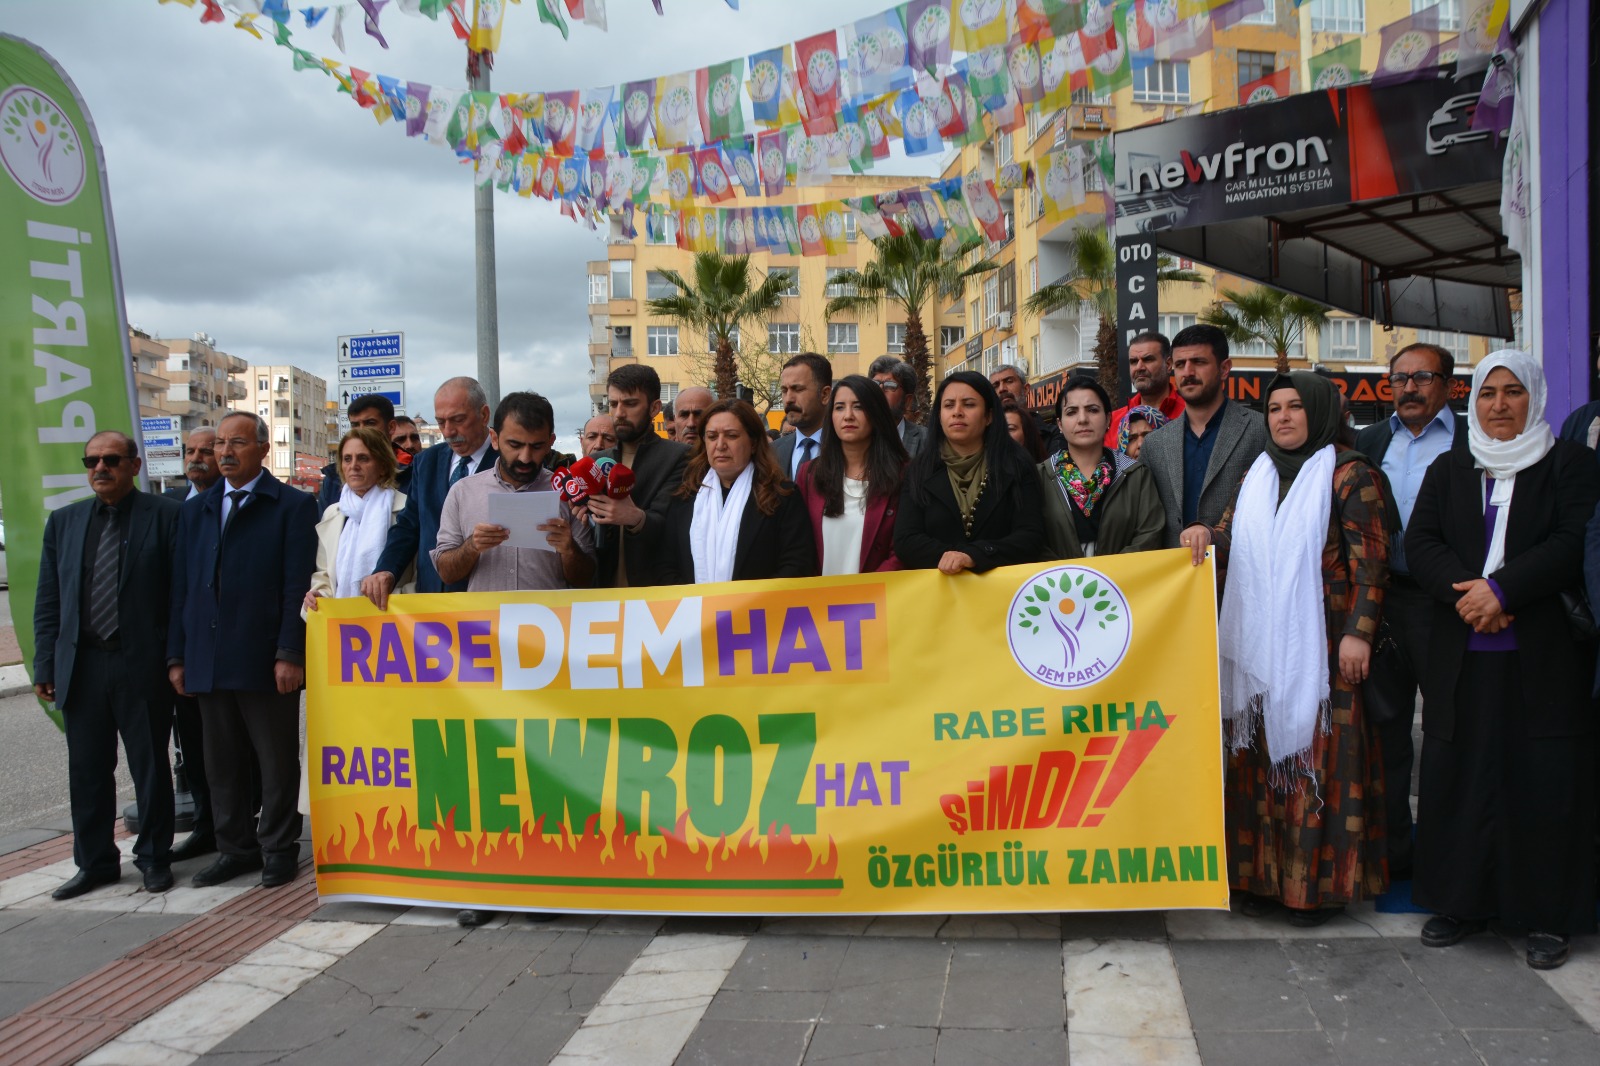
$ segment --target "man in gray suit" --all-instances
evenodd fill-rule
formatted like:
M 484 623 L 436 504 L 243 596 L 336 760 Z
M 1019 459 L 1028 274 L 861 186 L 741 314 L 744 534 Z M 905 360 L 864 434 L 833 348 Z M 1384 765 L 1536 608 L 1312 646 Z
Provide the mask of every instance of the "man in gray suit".
M 868 376 L 882 387 L 891 412 L 895 416 L 900 437 L 908 455 L 915 457 L 925 441 L 927 434 L 927 428 L 905 421 L 905 406 L 913 401 L 916 393 L 916 373 L 908 363 L 894 355 L 883 355 L 869 365 Z
M 179 503 L 164 497 L 138 491 L 134 483 L 141 464 L 134 441 L 118 431 L 102 431 L 88 440 L 83 459 L 94 495 L 51 513 L 44 532 L 35 614 L 34 688 L 38 697 L 60 708 L 68 746 L 68 779 L 77 874 L 53 891 L 55 900 L 70 899 L 121 878 L 121 857 L 115 841 L 117 740 L 120 734 L 135 787 L 140 827 L 133 851 L 146 891 L 163 893 L 174 885 L 170 868 L 174 818 L 173 783 L 167 754 L 173 696 L 165 664 L 168 609 Z
M 1173 366 L 1177 389 L 1186 406 L 1183 414 L 1146 437 L 1139 461 L 1151 469 L 1167 519 L 1163 547 L 1179 547 L 1182 528 L 1198 523 L 1215 527 L 1250 466 L 1265 449 L 1267 439 L 1264 416 L 1226 398 L 1226 385 L 1231 366 L 1227 337 L 1216 326 L 1198 324 L 1182 329 L 1172 341 Z

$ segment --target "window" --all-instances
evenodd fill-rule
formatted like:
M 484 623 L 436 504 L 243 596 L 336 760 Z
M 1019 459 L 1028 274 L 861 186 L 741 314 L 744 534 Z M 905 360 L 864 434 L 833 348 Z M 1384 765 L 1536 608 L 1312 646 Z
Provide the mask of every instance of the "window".
M 670 213 L 664 213 L 656 217 L 653 224 L 647 225 L 648 237 L 648 243 L 658 245 L 675 245 L 677 241 L 677 215 Z
M 1372 356 L 1371 337 L 1371 320 L 1333 317 L 1329 319 L 1324 334 L 1327 345 L 1323 356 L 1326 361 L 1339 362 L 1370 360 Z
M 828 354 L 853 354 L 858 352 L 858 326 L 854 323 L 828 323 Z
M 981 332 L 984 327 L 980 304 L 979 300 L 973 300 L 969 306 L 970 315 L 968 332 L 975 335 Z
M 1026 122 L 1026 139 L 1030 145 L 1037 137 L 1042 119 L 1041 112 L 1036 108 L 1031 108 L 1027 111 Z
M 958 326 L 942 326 L 940 330 L 940 336 L 941 350 L 947 351 L 963 343 L 965 338 L 965 332 L 963 328 Z
M 1461 0 L 1411 0 L 1411 10 L 1414 14 L 1431 7 L 1437 7 L 1438 27 L 1441 31 L 1459 31 L 1461 27 Z
M 678 383 L 661 383 L 661 391 L 660 398 L 664 405 L 673 403 L 677 397 L 680 387 Z
M 1030 344 L 1029 369 L 1032 374 L 1040 374 L 1040 338 L 1036 336 L 1031 339 Z
M 838 275 L 849 272 L 853 272 L 853 268 L 843 267 L 827 267 L 827 286 L 825 292 L 826 297 L 831 298 L 842 296 L 857 296 L 857 288 L 852 285 L 835 284 L 834 280 Z
M 677 355 L 679 351 L 678 338 L 678 328 L 674 326 L 647 326 L 647 354 L 653 356 Z
M 269 387 L 269 382 L 267 378 L 258 378 L 258 391 L 268 391 Z
M 274 450 L 274 466 L 281 470 L 286 469 L 290 466 L 292 450 L 280 448 Z
M 286 444 L 290 443 L 290 426 L 281 424 L 275 427 L 274 438 L 276 444 Z
M 1276 353 L 1269 348 L 1265 341 L 1259 339 L 1244 343 L 1230 342 L 1230 354 L 1234 357 L 1269 359 L 1276 358 Z M 1290 347 L 1287 355 L 1290 360 L 1305 359 L 1304 337 L 1300 336 Z M 1225 303 L 1221 305 L 1231 311 L 1237 310 L 1233 305 Z
M 589 292 L 588 303 L 592 305 L 608 303 L 609 298 L 609 278 L 605 275 L 598 275 L 590 274 L 589 279 Z
M 984 323 L 986 328 L 994 324 L 1000 309 L 999 294 L 999 279 L 992 272 L 984 283 Z
M 1272 26 L 1276 24 L 1276 17 L 1275 0 L 1267 0 L 1262 10 L 1240 18 L 1236 24 L 1241 25 L 1255 25 Z
M 1089 105 L 1094 104 L 1108 104 L 1111 100 L 1111 93 L 1107 91 L 1101 91 L 1088 88 L 1078 88 L 1071 91 L 1071 102 L 1075 104 Z
M 900 355 L 904 353 L 905 347 L 906 325 L 902 323 L 892 323 L 887 325 L 887 336 L 886 353 Z
M 1311 0 L 1311 27 L 1314 32 L 1328 32 L 1357 35 L 1365 34 L 1365 0 Z
M 1275 69 L 1275 53 L 1240 50 L 1237 53 L 1238 75 L 1238 85 L 1242 87 L 1273 73 Z
M 1436 344 L 1450 351 L 1457 363 L 1465 365 L 1469 358 L 1469 350 L 1468 335 L 1451 331 L 1417 330 L 1417 341 Z
M 797 354 L 800 350 L 800 327 L 798 323 L 768 323 L 768 349 L 773 354 Z
M 1033 257 L 1028 261 L 1027 274 L 1027 284 L 1026 295 L 1030 296 L 1037 292 L 1039 287 L 1038 280 L 1038 257 Z
M 800 294 L 799 281 L 799 271 L 795 268 L 791 268 L 784 271 L 774 270 L 770 273 L 786 273 L 788 280 L 788 286 L 780 293 L 780 297 L 791 298 L 798 298 Z
M 647 288 L 646 295 L 648 299 L 658 299 L 667 298 L 678 294 L 678 288 L 668 280 L 660 271 L 647 271 Z
M 731 332 L 730 338 L 733 350 L 737 352 L 742 350 L 739 326 L 735 326 Z M 708 332 L 706 350 L 713 353 L 716 351 L 716 346 L 714 336 Z
M 1196 324 L 1198 316 L 1191 314 L 1160 314 L 1158 318 L 1158 329 L 1169 341 L 1183 329 Z
M 857 239 L 857 222 L 854 210 L 846 210 L 844 213 L 844 231 L 846 242 L 855 242 Z
M 982 355 L 983 374 L 988 375 L 1002 362 L 999 357 L 1000 347 L 997 343 L 984 348 Z
M 1012 162 L 1014 158 L 1014 152 L 1012 136 L 1010 133 L 1002 132 L 996 141 L 996 166 L 1003 166 Z
M 1187 61 L 1174 61 L 1160 60 L 1133 72 L 1134 101 L 1148 103 L 1188 103 L 1190 94 L 1189 65 Z
M 632 299 L 632 261 L 618 260 L 610 263 L 611 298 L 621 300 Z

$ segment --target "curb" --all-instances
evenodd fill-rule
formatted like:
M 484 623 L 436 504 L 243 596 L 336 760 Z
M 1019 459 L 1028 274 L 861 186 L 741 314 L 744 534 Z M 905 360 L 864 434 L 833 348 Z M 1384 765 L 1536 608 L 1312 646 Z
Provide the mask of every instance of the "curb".
M 0 698 L 4 698 L 31 693 L 33 689 L 26 667 L 21 664 L 0 667 Z

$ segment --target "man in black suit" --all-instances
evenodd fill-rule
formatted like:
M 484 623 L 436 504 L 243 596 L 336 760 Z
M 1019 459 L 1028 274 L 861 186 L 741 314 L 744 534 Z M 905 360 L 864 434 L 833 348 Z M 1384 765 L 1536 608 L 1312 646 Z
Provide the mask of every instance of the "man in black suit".
M 623 364 L 610 374 L 607 384 L 608 402 L 619 446 L 600 453 L 631 469 L 636 480 L 631 495 L 622 498 L 596 497 L 589 500 L 585 508 L 597 534 L 596 586 L 617 588 L 657 584 L 655 555 L 663 534 L 672 493 L 683 481 L 689 447 L 657 436 L 651 425 L 661 409 L 659 376 L 653 368 L 640 364 Z
M 91 436 L 83 454 L 94 496 L 51 513 L 44 532 L 34 621 L 36 641 L 34 676 L 36 695 L 61 709 L 68 746 L 70 799 L 77 873 L 53 892 L 54 899 L 66 900 L 121 879 L 120 854 L 115 843 L 117 739 L 120 734 L 135 787 L 140 825 L 133 853 L 148 892 L 163 892 L 172 887 L 173 788 L 167 749 L 171 726 L 172 693 L 165 670 L 165 634 L 179 504 L 138 490 L 134 482 L 142 464 L 132 439 L 116 430 Z
M 899 435 L 908 455 L 915 457 L 925 442 L 928 431 L 925 427 L 908 422 L 905 417 L 907 405 L 915 402 L 916 386 L 916 372 L 908 363 L 894 355 L 883 355 L 869 365 L 868 376 L 880 385 L 892 413 L 896 418 Z
M 445 439 L 422 452 L 412 464 L 406 505 L 389 530 L 385 547 L 371 575 L 362 581 L 361 592 L 383 610 L 398 578 L 415 559 L 418 593 L 465 591 L 465 582 L 443 583 L 430 557 L 437 540 L 442 508 L 450 487 L 463 478 L 492 468 L 499 457 L 490 445 L 490 410 L 484 389 L 471 377 L 455 377 L 443 383 L 434 396 L 435 419 Z
M 820 454 L 824 422 L 828 417 L 832 380 L 832 365 L 826 357 L 812 352 L 802 352 L 790 358 L 780 371 L 780 388 L 787 423 L 794 427 L 794 431 L 783 435 L 770 446 L 785 479 L 794 481 L 801 465 Z
M 172 861 L 182 861 L 215 851 L 214 830 L 208 782 L 205 770 L 203 728 L 198 702 L 194 697 L 174 694 L 173 723 L 178 742 L 176 770 L 187 784 L 194 808 L 190 835 L 172 849 Z M 166 490 L 165 495 L 182 503 L 205 492 L 222 477 L 215 456 L 216 430 L 207 426 L 191 430 L 185 441 L 186 481 Z
M 262 870 L 261 885 L 271 887 L 289 883 L 297 875 L 299 855 L 299 692 L 304 682 L 305 625 L 299 613 L 315 566 L 317 510 L 313 497 L 280 482 L 261 467 L 269 449 L 267 423 L 249 412 L 234 412 L 219 424 L 216 453 L 223 480 L 183 507 L 180 522 L 182 564 L 174 569 L 167 663 L 173 688 L 199 698 L 220 858 L 192 879 L 200 887 L 221 884 L 249 871 Z M 252 763 L 258 768 L 262 787 L 259 821 L 253 817 L 250 789 Z
M 1404 550 L 1404 537 L 1427 470 L 1440 455 L 1469 447 L 1465 418 L 1452 413 L 1447 406 L 1455 359 L 1448 350 L 1434 344 L 1416 343 L 1402 348 L 1390 361 L 1390 382 L 1396 409 L 1390 417 L 1359 432 L 1355 448 L 1381 467 L 1388 513 L 1399 520 L 1401 530 L 1390 539 L 1390 582 L 1384 601 L 1384 622 L 1393 646 L 1385 641 L 1373 658 L 1369 676 L 1363 687 L 1366 712 L 1381 740 L 1390 879 L 1410 880 L 1412 867 L 1412 818 L 1410 799 L 1418 689 L 1426 672 L 1433 607 L 1431 598 L 1411 576 Z

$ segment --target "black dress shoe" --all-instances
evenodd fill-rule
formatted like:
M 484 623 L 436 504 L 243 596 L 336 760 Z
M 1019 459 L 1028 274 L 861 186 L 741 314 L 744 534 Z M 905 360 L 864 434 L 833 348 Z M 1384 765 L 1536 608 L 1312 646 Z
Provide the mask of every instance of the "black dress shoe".
M 146 891 L 150 893 L 163 893 L 171 889 L 174 885 L 174 878 L 169 866 L 162 865 L 149 868 L 143 872 L 143 884 Z
M 101 886 L 114 883 L 121 879 L 121 871 L 111 875 L 95 874 L 81 870 L 52 892 L 52 898 L 59 901 L 73 899 Z
M 191 834 L 181 843 L 173 847 L 171 854 L 172 861 L 177 862 L 199 857 L 216 851 L 216 846 L 214 838 L 210 833 L 196 832 Z
M 298 857 L 289 855 L 273 855 L 265 859 L 261 881 L 261 886 L 271 888 L 289 884 L 296 879 L 299 871 Z
M 1302 928 L 1314 928 L 1325 924 L 1333 918 L 1343 914 L 1346 910 L 1343 905 L 1308 909 L 1291 908 L 1288 917 L 1288 921 L 1291 926 Z
M 1526 961 L 1530 967 L 1539 970 L 1548 970 L 1559 968 L 1567 961 L 1570 951 L 1570 938 L 1565 935 L 1539 932 L 1530 932 L 1527 939 Z
M 489 922 L 497 915 L 493 910 L 469 909 L 463 909 L 457 913 L 457 924 L 462 927 L 473 928 L 481 926 Z
M 192 883 L 195 887 L 209 887 L 225 883 L 241 875 L 261 870 L 264 862 L 259 855 L 237 856 L 222 854 L 216 861 L 193 876 Z
M 1456 944 L 1467 936 L 1482 932 L 1488 927 L 1485 919 L 1465 920 L 1439 914 L 1425 922 L 1421 935 L 1421 944 L 1430 947 L 1447 947 Z

